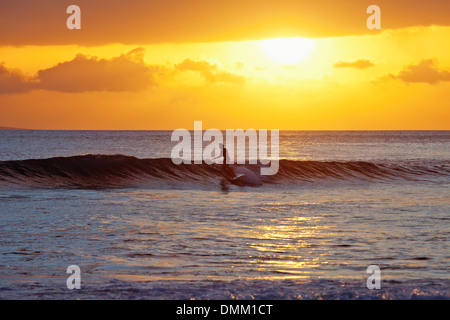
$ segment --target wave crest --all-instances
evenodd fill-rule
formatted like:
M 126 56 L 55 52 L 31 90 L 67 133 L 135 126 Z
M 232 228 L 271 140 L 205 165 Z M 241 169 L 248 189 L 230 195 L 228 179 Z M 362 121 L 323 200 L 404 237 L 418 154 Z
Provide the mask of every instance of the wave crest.
M 95 155 L 91 154 L 66 157 L 56 157 L 45 159 L 13 160 L 0 162 L 0 185 L 16 185 L 55 188 L 59 187 L 76 188 L 103 188 L 126 187 L 155 183 L 156 184 L 181 182 L 192 183 L 215 183 L 223 178 L 221 165 L 193 164 L 185 164 L 175 165 L 170 158 L 139 159 L 133 156 L 119 155 Z M 262 183 L 280 183 L 313 182 L 332 179 L 377 181 L 384 180 L 419 180 L 431 176 L 439 176 L 450 177 L 450 167 L 449 162 L 443 162 L 432 164 L 407 164 L 403 165 L 360 161 L 312 161 L 280 160 L 279 172 L 273 176 L 261 176 Z M 252 165 L 246 164 L 245 167 L 259 175 L 260 165 Z

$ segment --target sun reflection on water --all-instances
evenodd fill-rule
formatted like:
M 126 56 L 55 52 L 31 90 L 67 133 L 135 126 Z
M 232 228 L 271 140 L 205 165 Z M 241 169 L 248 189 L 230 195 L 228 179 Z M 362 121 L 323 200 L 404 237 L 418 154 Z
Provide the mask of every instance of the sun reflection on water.
M 322 261 L 319 253 L 318 257 L 314 252 L 317 244 L 314 244 L 309 240 L 321 237 L 319 235 L 325 231 L 327 227 L 319 224 L 320 219 L 318 217 L 300 216 L 281 219 L 272 219 L 267 224 L 259 226 L 253 234 L 257 241 L 248 245 L 257 250 L 261 254 L 252 258 L 251 263 L 255 264 L 258 271 L 271 272 L 270 276 L 257 277 L 260 279 L 266 279 L 309 278 L 308 274 L 315 268 L 326 262 Z

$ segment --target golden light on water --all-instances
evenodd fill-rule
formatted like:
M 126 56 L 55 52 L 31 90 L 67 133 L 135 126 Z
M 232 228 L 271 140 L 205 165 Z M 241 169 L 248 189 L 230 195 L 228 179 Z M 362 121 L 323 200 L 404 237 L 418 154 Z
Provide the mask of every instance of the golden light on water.
M 276 219 L 268 225 L 260 226 L 254 236 L 260 240 L 251 246 L 261 252 L 260 256 L 254 258 L 253 263 L 256 264 L 259 271 L 271 271 L 279 274 L 279 276 L 274 275 L 261 277 L 261 279 L 302 279 L 309 278 L 312 269 L 319 267 L 321 263 L 326 263 L 319 257 L 311 258 L 309 251 L 314 250 L 309 246 L 311 245 L 309 239 L 326 232 L 327 226 L 319 226 L 318 218 L 314 217 L 299 216 L 299 217 L 284 219 Z M 299 250 L 304 250 L 305 252 L 302 259 L 298 259 L 299 255 L 293 254 Z M 271 258 L 273 253 L 278 258 Z

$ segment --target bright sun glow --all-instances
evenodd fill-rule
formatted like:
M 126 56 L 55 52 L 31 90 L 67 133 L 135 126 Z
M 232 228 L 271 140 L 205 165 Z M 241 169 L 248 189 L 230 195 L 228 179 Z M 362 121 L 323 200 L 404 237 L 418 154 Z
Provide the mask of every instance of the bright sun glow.
M 266 54 L 277 63 L 285 65 L 290 65 L 295 64 L 307 58 L 311 53 L 313 49 L 314 44 L 313 40 L 304 38 L 277 38 L 271 39 L 262 40 L 261 43 L 263 49 Z

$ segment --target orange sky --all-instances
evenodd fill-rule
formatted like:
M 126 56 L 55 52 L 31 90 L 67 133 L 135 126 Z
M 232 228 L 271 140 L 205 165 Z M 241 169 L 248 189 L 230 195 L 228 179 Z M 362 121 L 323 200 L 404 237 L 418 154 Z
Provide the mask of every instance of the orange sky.
M 0 126 L 42 129 L 161 129 L 192 128 L 194 120 L 202 120 L 204 128 L 250 128 L 320 130 L 450 129 L 450 14 L 450 3 L 445 1 L 279 1 L 131 1 L 23 1 L 0 2 Z M 82 30 L 68 30 L 65 24 L 67 6 L 76 3 L 82 12 Z M 381 7 L 382 30 L 369 30 L 366 26 L 366 7 L 375 3 Z M 287 38 L 283 40 L 263 41 L 269 38 Z

